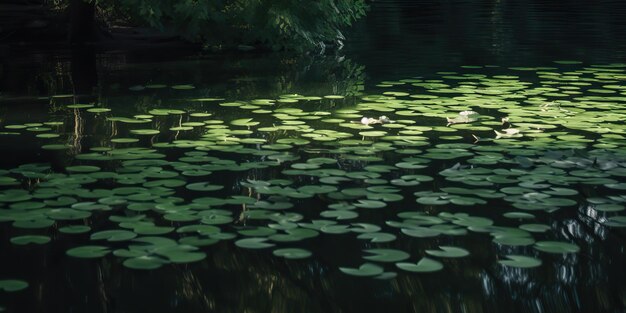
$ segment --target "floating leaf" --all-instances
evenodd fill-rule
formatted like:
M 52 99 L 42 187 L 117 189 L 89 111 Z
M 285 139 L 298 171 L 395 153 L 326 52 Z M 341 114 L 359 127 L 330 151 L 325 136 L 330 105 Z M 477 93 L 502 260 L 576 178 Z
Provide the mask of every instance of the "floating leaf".
M 288 259 L 302 259 L 310 257 L 312 254 L 310 251 L 302 249 L 296 248 L 285 248 L 281 249 L 278 249 L 273 251 L 274 256 L 282 257 Z
M 563 253 L 575 253 L 579 252 L 580 248 L 576 245 L 571 243 L 555 241 L 540 241 L 535 243 L 534 248 L 544 252 L 560 254 Z
M 22 236 L 19 236 L 11 238 L 11 243 L 18 245 L 22 245 L 35 244 L 39 245 L 48 243 L 51 239 L 47 236 L 33 235 L 26 235 Z
M 8 279 L 4 279 L 6 280 L 0 280 L 0 290 L 8 292 L 13 292 L 22 290 L 28 287 L 29 285 L 26 281 L 20 280 Z
M 79 234 L 89 232 L 91 229 L 91 227 L 84 225 L 74 225 L 70 226 L 67 226 L 59 228 L 59 232 L 67 234 Z
M 346 274 L 354 276 L 359 276 L 363 277 L 374 276 L 382 274 L 384 272 L 383 268 L 377 265 L 370 263 L 364 263 L 358 268 L 339 267 L 340 271 Z
M 111 251 L 107 247 L 101 246 L 89 245 L 81 246 L 70 249 L 66 251 L 66 254 L 73 257 L 82 258 L 98 258 L 103 257 Z
M 92 234 L 90 238 L 92 240 L 106 240 L 110 242 L 123 241 L 129 240 L 134 238 L 138 235 L 136 233 L 125 230 L 109 230 L 97 232 Z
M 520 225 L 519 228 L 530 232 L 535 232 L 540 233 L 545 232 L 551 229 L 552 228 L 548 225 L 542 224 L 522 224 L 524 225 Z
M 358 217 L 358 213 L 352 211 L 346 210 L 328 210 L 320 213 L 320 216 L 328 218 L 333 218 L 338 220 L 342 220 L 351 219 Z
M 239 247 L 249 249 L 259 249 L 268 248 L 274 246 L 274 244 L 266 242 L 269 239 L 265 238 L 246 238 L 238 240 L 234 243 Z
M 356 237 L 359 239 L 366 240 L 367 240 L 371 242 L 388 242 L 396 240 L 396 236 L 392 234 L 388 233 L 378 232 L 373 232 L 371 233 L 363 233 Z
M 433 237 L 437 236 L 441 234 L 441 232 L 435 229 L 423 227 L 415 226 L 410 227 L 412 228 L 404 228 L 400 231 L 405 234 L 412 237 L 422 238 Z
M 469 255 L 468 251 L 462 248 L 450 246 L 439 246 L 440 250 L 426 250 L 426 253 L 433 256 L 449 258 L 457 258 L 464 257 Z
M 443 264 L 435 260 L 425 257 L 416 263 L 405 263 L 407 262 L 396 263 L 397 267 L 403 270 L 411 272 L 434 272 L 443 269 Z
M 100 171 L 100 168 L 96 166 L 90 166 L 85 165 L 81 166 L 72 166 L 66 167 L 66 170 L 69 172 L 75 172 L 84 173 L 95 172 Z
M 125 260 L 123 263 L 124 266 L 132 269 L 145 270 L 149 270 L 156 269 L 167 263 L 167 262 L 157 257 L 151 256 L 147 256 L 143 255 L 145 256 L 133 257 Z
M 498 263 L 506 266 L 522 268 L 531 268 L 540 266 L 542 264 L 541 260 L 532 257 L 517 255 L 507 255 L 508 260 L 499 260 Z
M 189 184 L 186 187 L 187 189 L 195 191 L 214 191 L 223 189 L 224 187 L 220 185 L 213 185 L 207 182 L 203 182 L 199 183 L 195 183 Z
M 363 258 L 370 261 L 385 262 L 396 262 L 404 260 L 409 258 L 410 256 L 409 254 L 403 251 L 394 249 L 368 249 L 363 251 L 372 255 L 364 256 Z

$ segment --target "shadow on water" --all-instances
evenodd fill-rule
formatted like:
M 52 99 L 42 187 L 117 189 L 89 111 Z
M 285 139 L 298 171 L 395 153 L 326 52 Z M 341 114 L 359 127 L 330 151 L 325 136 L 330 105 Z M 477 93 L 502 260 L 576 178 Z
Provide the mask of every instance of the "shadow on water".
M 626 60 L 626 8 L 621 1 L 606 0 L 594 2 L 541 0 L 523 1 L 477 1 L 383 0 L 372 2 L 370 14 L 349 32 L 346 48 L 350 56 L 367 68 L 370 76 L 382 79 L 394 79 L 426 74 L 433 71 L 445 71 L 462 65 L 491 64 L 505 66 L 543 65 L 555 60 L 572 59 L 584 61 L 591 64 L 617 62 Z

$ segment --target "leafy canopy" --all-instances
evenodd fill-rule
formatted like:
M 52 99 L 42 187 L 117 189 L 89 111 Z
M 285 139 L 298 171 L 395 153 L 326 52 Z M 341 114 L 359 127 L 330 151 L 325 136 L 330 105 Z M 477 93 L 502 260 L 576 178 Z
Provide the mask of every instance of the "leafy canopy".
M 364 0 L 232 0 L 95 0 L 98 7 L 102 10 L 115 13 L 118 17 L 123 16 L 133 22 L 165 30 L 173 30 L 192 41 L 205 43 L 212 46 L 229 45 L 258 45 L 275 49 L 308 49 L 316 46 L 323 47 L 325 43 L 343 40 L 342 30 L 364 15 L 367 7 Z

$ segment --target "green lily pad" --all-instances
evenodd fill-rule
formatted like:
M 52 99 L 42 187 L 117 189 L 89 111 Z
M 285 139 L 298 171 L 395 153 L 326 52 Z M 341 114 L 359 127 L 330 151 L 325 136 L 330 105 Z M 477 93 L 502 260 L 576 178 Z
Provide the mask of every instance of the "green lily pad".
M 199 249 L 195 246 L 187 245 L 173 245 L 162 248 L 159 248 L 153 251 L 155 254 L 166 258 L 169 262 L 174 263 L 190 263 L 200 261 L 206 258 L 206 253 L 197 250 Z
M 47 236 L 33 235 L 25 235 L 23 236 L 19 236 L 11 238 L 11 243 L 18 245 L 23 245 L 36 244 L 38 245 L 45 244 L 51 241 L 51 238 Z
M 320 213 L 320 216 L 327 218 L 333 218 L 339 220 L 353 219 L 357 217 L 358 217 L 358 213 L 353 211 L 345 210 L 328 210 Z
M 262 249 L 272 247 L 275 245 L 267 242 L 268 238 L 261 238 L 255 237 L 253 238 L 246 238 L 235 241 L 235 245 L 242 248 L 251 249 Z
M 203 236 L 186 236 L 180 239 L 179 242 L 181 244 L 195 246 L 200 247 L 207 246 L 215 244 L 220 240 L 223 238 L 214 238 L 214 236 L 221 235 L 221 233 L 213 233 L 215 234 L 210 234 L 208 238 Z
M 160 133 L 160 131 L 155 129 L 132 129 L 134 130 L 130 130 L 130 133 L 138 135 L 156 135 Z
M 441 232 L 435 229 L 424 227 L 414 226 L 410 228 L 404 228 L 400 231 L 405 234 L 412 237 L 423 238 L 431 237 L 435 237 L 441 234 Z
M 410 263 L 404 262 L 396 263 L 396 266 L 401 269 L 406 271 L 413 272 L 423 273 L 428 272 L 434 272 L 443 269 L 443 264 L 435 260 L 425 257 L 416 263 Z
M 203 182 L 199 183 L 195 183 L 189 184 L 186 187 L 187 189 L 195 191 L 214 191 L 223 189 L 224 187 L 220 185 L 213 185 L 207 182 Z
M 626 207 L 623 205 L 611 203 L 604 203 L 602 204 L 598 204 L 593 207 L 598 211 L 605 212 L 616 212 L 623 211 Z
M 300 228 L 294 228 L 290 229 L 286 229 L 284 235 L 283 233 L 279 233 L 272 235 L 268 238 L 273 241 L 280 242 L 292 242 L 299 241 L 315 237 L 319 235 L 318 231 L 312 229 Z
M 339 270 L 344 273 L 352 276 L 369 277 L 379 275 L 384 272 L 383 268 L 377 265 L 370 263 L 363 263 L 359 268 L 340 267 Z
M 48 210 L 47 215 L 48 217 L 54 220 L 80 220 L 88 217 L 92 215 L 91 214 L 90 212 L 81 211 L 72 209 L 53 209 L 49 211 Z
M 88 232 L 91 230 L 91 227 L 84 225 L 70 225 L 72 226 L 67 226 L 59 228 L 59 232 L 67 234 L 80 234 Z
M 0 280 L 0 290 L 8 292 L 13 292 L 22 290 L 27 288 L 29 285 L 26 281 L 20 280 L 10 279 L 6 279 L 4 280 Z
M 285 248 L 281 249 L 278 249 L 273 251 L 274 256 L 282 257 L 288 259 L 302 259 L 310 257 L 313 254 L 309 251 L 304 249 L 296 248 Z
M 507 266 L 521 268 L 531 268 L 540 266 L 543 262 L 541 260 L 531 257 L 519 255 L 507 255 L 508 260 L 499 260 L 498 263 Z
M 439 257 L 450 258 L 458 258 L 468 256 L 470 253 L 466 250 L 462 248 L 451 246 L 439 246 L 440 250 L 426 250 L 425 252 L 430 255 Z
M 68 172 L 87 173 L 100 171 L 100 167 L 95 166 L 91 166 L 84 165 L 80 166 L 70 166 L 66 167 L 66 169 Z
M 142 270 L 151 270 L 156 269 L 167 263 L 166 261 L 160 258 L 152 256 L 147 256 L 143 255 L 145 256 L 134 257 L 126 259 L 123 263 L 124 266 L 128 268 Z
M 163 226 L 147 225 L 140 225 L 132 229 L 135 234 L 146 235 L 159 235 L 166 234 L 172 232 L 176 228 L 172 227 Z
M 532 214 L 524 212 L 508 212 L 503 214 L 504 217 L 514 219 L 532 219 L 536 217 Z
M 404 260 L 409 258 L 410 256 L 409 254 L 403 251 L 394 249 L 368 249 L 363 251 L 372 255 L 363 256 L 363 258 L 370 261 L 385 262 L 396 262 Z
M 496 235 L 493 240 L 495 242 L 502 245 L 517 246 L 526 246 L 535 243 L 535 241 L 532 237 L 513 235 Z
M 571 243 L 555 241 L 540 241 L 536 242 L 534 246 L 537 250 L 549 253 L 561 254 L 566 253 L 576 253 L 580 251 L 580 248 L 576 245 Z
M 390 233 L 378 232 L 371 232 L 369 233 L 363 233 L 357 236 L 357 239 L 367 240 L 371 242 L 377 243 L 378 242 L 390 242 L 395 240 L 396 236 Z
M 384 207 L 388 205 L 384 202 L 376 200 L 358 200 L 357 202 L 353 203 L 353 205 L 360 208 L 375 209 L 383 208 Z
M 118 229 L 116 230 L 110 230 L 100 231 L 92 234 L 90 237 L 91 240 L 106 240 L 110 242 L 125 241 L 135 238 L 137 234 L 133 232 L 125 230 Z
M 66 251 L 66 255 L 78 258 L 100 258 L 106 256 L 110 252 L 109 248 L 103 246 L 89 245 L 81 246 L 70 249 Z
M 547 231 L 551 229 L 552 228 L 548 225 L 542 224 L 522 224 L 524 225 L 520 225 L 519 228 L 527 231 L 532 232 L 542 233 Z

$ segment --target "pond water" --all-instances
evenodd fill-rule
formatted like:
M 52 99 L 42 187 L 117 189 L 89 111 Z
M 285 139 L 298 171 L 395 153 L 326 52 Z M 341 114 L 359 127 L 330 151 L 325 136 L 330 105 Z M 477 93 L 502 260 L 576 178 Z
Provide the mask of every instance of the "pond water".
M 0 247 L 0 308 L 9 312 L 623 312 L 626 304 L 625 241 L 626 214 L 626 4 L 607 1 L 597 4 L 530 1 L 523 5 L 505 2 L 374 1 L 370 15 L 348 32 L 345 49 L 322 55 L 260 54 L 207 55 L 167 48 L 120 51 L 81 48 L 55 51 L 22 47 L 6 48 L 0 74 Z

